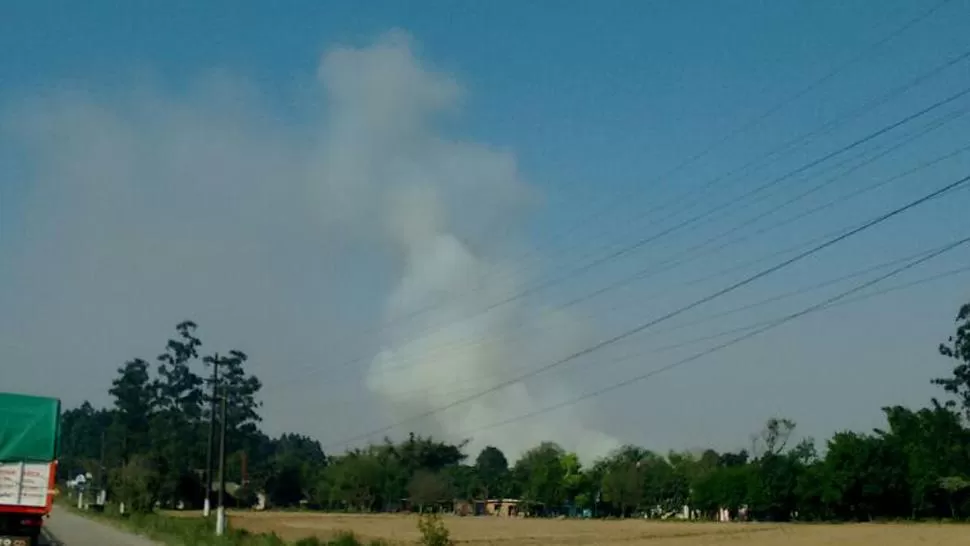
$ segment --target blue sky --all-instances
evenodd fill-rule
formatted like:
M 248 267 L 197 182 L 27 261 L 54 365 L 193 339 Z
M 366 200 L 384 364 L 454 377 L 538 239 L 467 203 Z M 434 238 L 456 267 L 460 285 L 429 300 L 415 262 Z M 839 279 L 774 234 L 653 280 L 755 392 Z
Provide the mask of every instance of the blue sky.
M 425 298 L 499 263 L 515 273 L 493 275 L 479 294 L 432 317 L 455 326 L 459 347 L 531 324 L 551 336 L 455 359 L 477 370 L 516 354 L 531 362 L 495 364 L 506 375 L 560 356 L 562 339 L 589 344 L 688 303 L 758 269 L 754 266 L 691 285 L 684 283 L 882 213 L 966 173 L 970 155 L 964 155 L 778 230 L 578 305 L 560 317 L 562 304 L 634 273 L 772 208 L 821 178 L 795 177 L 759 202 L 670 236 L 514 303 L 507 315 L 466 318 L 485 306 L 664 228 L 668 212 L 684 219 L 787 172 L 970 85 L 965 61 L 755 172 L 716 184 L 690 211 L 651 209 L 871 100 L 967 50 L 970 2 L 954 0 L 876 49 L 866 49 L 938 2 L 789 2 L 367 2 L 290 2 L 274 9 L 255 2 L 90 2 L 81 7 L 55 2 L 22 2 L 5 5 L 0 46 L 0 111 L 7 129 L 0 137 L 0 250 L 4 259 L 0 340 L 11 357 L 36 371 L 19 378 L 17 388 L 105 402 L 104 385 L 121 361 L 160 348 L 168 327 L 191 312 L 217 343 L 246 347 L 266 384 L 266 424 L 273 432 L 293 428 L 335 442 L 426 408 L 367 381 L 386 362 L 423 360 L 426 347 L 412 344 L 423 319 L 374 334 L 382 315 L 411 306 L 415 285 Z M 933 348 L 950 330 L 952 314 L 969 297 L 966 274 L 804 319 L 700 363 L 575 407 L 563 420 L 581 419 L 594 436 L 553 437 L 588 453 L 612 439 L 663 449 L 701 446 L 740 447 L 766 417 L 792 415 L 805 433 L 823 437 L 836 429 L 877 426 L 881 404 L 921 403 L 934 393 L 927 379 L 946 370 Z M 940 200 L 685 316 L 686 321 L 937 246 L 967 234 L 967 191 Z M 573 363 L 530 395 L 516 389 L 500 407 L 529 410 L 668 362 L 689 351 L 649 355 L 625 365 L 607 366 L 612 353 L 663 345 L 682 333 L 634 340 Z M 771 223 L 936 157 L 967 142 L 969 116 L 952 121 L 756 225 Z M 354 127 L 369 123 L 430 141 L 413 156 L 404 142 L 389 144 L 398 161 L 363 194 L 332 181 L 369 166 L 333 167 L 361 153 Z M 396 221 L 395 211 L 436 219 L 441 207 L 447 220 L 432 231 L 458 237 L 459 247 L 417 245 L 412 218 Z M 820 298 L 817 294 L 696 328 L 694 338 L 789 311 Z M 487 405 L 425 429 L 459 435 L 483 420 L 511 417 Z M 255 173 L 252 185 L 180 186 L 186 165 L 229 179 Z M 864 155 L 970 103 L 966 97 L 854 152 Z M 429 172 L 448 174 L 429 200 L 405 196 L 388 211 L 377 205 L 403 188 L 423 187 Z M 660 176 L 779 103 L 783 108 L 669 177 Z M 356 358 L 370 364 L 337 388 L 317 363 Z M 899 278 L 899 282 L 968 264 L 963 249 Z M 376 93 L 393 125 L 362 98 L 374 81 L 401 85 L 403 98 Z M 427 375 L 415 374 L 439 403 L 455 396 L 439 377 L 451 373 L 430 365 Z M 406 54 L 380 57 L 383 37 L 394 30 L 411 36 Z M 798 100 L 784 101 L 864 51 L 865 56 Z M 320 61 L 339 47 L 364 55 L 336 68 Z M 306 416 L 365 405 L 353 422 Z M 359 204 L 313 211 L 309 195 Z M 515 448 L 528 431 L 487 437 Z M 335 98 L 332 85 L 349 80 L 350 97 Z M 199 157 L 181 147 L 187 136 L 198 137 Z M 393 109 L 416 108 L 417 128 Z M 189 219 L 176 230 L 157 217 Z M 158 268 L 178 257 L 186 269 Z M 166 201 L 175 187 L 186 199 Z M 374 230 L 388 215 L 393 228 Z M 224 163 L 238 157 L 238 173 Z

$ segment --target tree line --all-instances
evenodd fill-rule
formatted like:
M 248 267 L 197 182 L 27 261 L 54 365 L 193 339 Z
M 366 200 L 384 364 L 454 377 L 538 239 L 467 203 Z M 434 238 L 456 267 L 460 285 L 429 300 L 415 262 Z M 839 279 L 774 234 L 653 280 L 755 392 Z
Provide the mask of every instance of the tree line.
M 715 519 L 723 516 L 762 521 L 864 521 L 878 519 L 969 518 L 970 511 L 970 303 L 957 313 L 955 331 L 937 350 L 955 362 L 951 375 L 932 380 L 946 395 L 922 408 L 883 407 L 887 425 L 869 432 L 840 431 L 819 446 L 809 438 L 794 443 L 796 424 L 786 418 L 770 418 L 745 450 L 658 453 L 630 444 L 585 467 L 576 455 L 551 442 L 542 442 L 512 463 L 498 447 L 488 446 L 475 455 L 466 452 L 467 442 L 455 444 L 413 434 L 403 441 L 385 441 L 339 454 L 324 453 L 318 441 L 296 433 L 270 438 L 260 430 L 259 379 L 246 371 L 247 355 L 237 350 L 200 357 L 202 345 L 194 322 L 180 323 L 153 366 L 139 358 L 123 364 L 111 385 L 112 407 L 97 409 L 87 403 L 63 413 L 61 473 L 64 479 L 84 470 L 104 479 L 110 495 L 135 510 L 149 511 L 156 507 L 199 507 L 206 493 L 205 472 L 213 392 L 227 392 L 227 473 L 234 501 L 248 506 L 260 492 L 271 507 L 299 506 L 338 511 L 455 510 L 457 500 L 518 498 L 522 511 L 532 515 L 584 514 L 599 517 L 671 517 L 688 509 L 692 517 Z M 211 367 L 218 364 L 220 377 L 213 383 Z

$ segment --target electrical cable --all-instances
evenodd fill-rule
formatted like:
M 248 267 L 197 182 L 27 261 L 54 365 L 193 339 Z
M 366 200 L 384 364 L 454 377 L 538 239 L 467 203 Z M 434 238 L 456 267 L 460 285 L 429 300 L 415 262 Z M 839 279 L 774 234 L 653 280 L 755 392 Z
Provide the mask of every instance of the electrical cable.
M 348 443 L 394 429 L 404 424 L 435 415 L 444 411 L 487 395 L 592 353 L 630 337 L 752 283 L 865 231 L 877 226 L 890 219 L 965 185 L 970 180 L 970 176 L 965 176 L 915 200 L 873 218 L 856 228 L 822 243 L 793 257 L 771 266 L 700 299 L 646 322 L 545 365 L 458 400 L 401 420 L 395 423 L 350 439 L 343 443 Z
M 605 286 L 556 306 L 555 310 L 562 310 L 629 284 L 675 268 L 707 255 L 721 251 L 731 246 L 787 225 L 838 204 L 843 204 L 852 199 L 887 185 L 892 182 L 913 174 L 970 150 L 968 145 L 929 160 L 903 172 L 882 180 L 877 180 L 870 184 L 821 204 L 800 214 L 782 219 L 774 224 L 763 227 L 752 233 L 733 238 L 702 254 L 695 252 L 712 241 L 721 238 L 717 236 L 676 255 Z M 839 229 L 801 244 L 774 252 L 741 266 L 749 265 L 803 248 L 812 243 L 841 233 L 845 230 Z M 685 286 L 724 275 L 739 268 L 734 266 L 705 277 L 686 282 Z M 925 133 L 929 129 L 937 127 L 947 120 L 939 119 L 930 124 L 927 128 L 907 137 L 906 142 Z M 423 353 L 422 357 L 445 350 L 461 348 L 461 343 L 453 343 L 431 349 L 433 353 Z M 408 367 L 403 362 L 381 372 L 397 372 L 399 368 Z M 468 347 L 479 346 L 489 340 L 472 342 Z M 271 389 L 282 384 L 267 386 Z M 830 183 L 835 177 L 822 183 Z M 898 149 L 898 144 L 889 149 Z M 858 226 L 852 226 L 844 229 L 852 229 Z M 966 110 L 957 113 L 962 115 Z M 865 164 L 872 162 L 868 159 Z
M 824 288 L 902 263 L 908 262 L 936 252 L 939 248 L 934 248 L 884 262 L 803 287 L 720 312 L 666 328 L 651 331 L 647 337 L 651 337 L 692 327 L 777 302 Z M 654 354 L 696 343 L 755 328 L 771 321 L 766 321 L 724 331 L 679 343 L 637 352 L 636 356 L 646 353 Z M 872 295 L 877 295 L 959 274 L 970 270 L 970 265 L 916 280 L 901 286 L 883 290 Z M 461 394 L 476 389 L 467 387 L 471 383 L 466 379 L 460 379 L 444 386 L 455 386 L 466 385 L 466 387 L 446 394 Z M 406 395 L 427 395 L 427 387 L 402 393 Z M 482 376 L 476 376 L 475 381 L 492 378 L 501 377 L 501 373 Z M 868 296 L 846 300 L 843 304 L 870 297 Z M 610 363 L 629 359 L 627 355 Z M 403 394 L 397 391 L 397 395 Z
M 730 132 L 707 147 L 683 160 L 672 168 L 658 176 L 654 177 L 653 181 L 660 181 L 668 178 L 706 156 L 725 143 L 755 127 L 788 105 L 817 89 L 852 65 L 868 57 L 872 52 L 926 19 L 951 1 L 943 0 L 895 29 L 887 35 L 865 48 L 858 54 L 833 68 L 821 77 L 813 81 L 792 96 L 782 100 L 751 120 Z M 625 202 L 639 191 L 640 187 L 634 187 L 631 192 L 622 193 L 606 206 L 574 223 L 560 238 L 564 239 L 570 237 L 575 230 L 587 224 L 593 219 L 604 214 L 619 203 Z
M 697 259 L 723 250 L 738 243 L 747 241 L 754 237 L 773 230 L 816 213 L 883 186 L 964 152 L 970 150 L 968 145 L 886 179 L 876 181 L 847 195 L 840 196 L 806 211 L 801 214 L 783 219 L 770 226 L 764 227 L 753 233 L 736 237 L 719 245 L 707 252 L 701 253 L 696 252 L 725 235 L 733 233 L 734 228 L 691 247 L 676 255 L 597 289 L 569 300 L 555 307 L 555 311 L 561 311 L 626 286 L 634 282 L 641 281 L 660 273 L 667 272 Z M 460 349 L 462 345 L 455 343 L 448 346 L 436 348 L 422 354 L 422 358 L 433 356 L 441 349 Z M 402 368 L 407 368 L 407 361 L 382 370 L 382 372 L 395 372 Z M 758 216 L 754 220 L 768 216 L 778 209 L 774 209 Z M 840 177 L 835 177 L 822 184 L 827 184 Z M 469 346 L 480 346 L 481 342 L 476 342 Z
M 719 205 L 705 212 L 687 219 L 662 231 L 643 238 L 633 243 L 568 272 L 562 276 L 553 278 L 537 284 L 529 286 L 452 322 L 448 326 L 464 322 L 558 284 L 643 247 L 650 243 L 704 219 L 710 215 L 733 206 L 743 200 L 749 198 L 794 176 L 810 169 L 840 154 L 853 149 L 936 109 L 942 107 L 970 94 L 970 86 L 952 95 L 860 138 L 851 143 L 773 179 L 741 195 Z M 441 327 L 434 327 L 419 334 L 415 339 L 423 339 L 435 332 L 440 331 Z M 359 362 L 367 357 L 362 355 L 344 363 L 347 365 Z
M 776 104 L 760 115 L 724 137 L 720 141 L 683 161 L 681 165 L 658 178 L 664 178 L 709 154 L 715 148 L 752 128 L 789 104 L 806 95 L 852 65 L 868 56 L 872 52 L 932 15 L 951 0 L 943 0 L 929 9 L 906 21 L 887 35 L 866 47 L 857 55 L 832 69 L 820 78 L 815 80 L 796 94 Z M 970 51 L 918 76 L 906 84 L 887 93 L 878 101 L 870 106 L 866 106 L 850 115 L 854 116 L 885 102 L 891 98 L 919 84 L 945 69 L 969 57 Z M 365 329 L 360 335 L 374 331 L 379 331 L 393 324 L 408 320 L 440 306 L 444 302 L 439 302 L 426 309 L 421 309 L 393 318 L 378 326 Z M 362 356 L 351 360 L 348 364 L 360 361 L 367 357 Z M 578 222 L 577 226 L 589 224 L 587 222 Z M 809 135 L 803 135 L 798 141 Z
M 914 267 L 944 253 L 970 242 L 970 236 L 950 245 L 947 249 L 900 267 L 890 272 L 795 313 L 783 317 L 761 327 L 705 350 L 662 367 L 608 386 L 529 413 L 486 425 L 465 433 L 475 433 L 500 427 L 560 409 L 645 380 L 665 372 L 693 362 L 742 342 L 801 317 L 827 308 L 849 296 Z M 346 445 L 346 443 L 338 443 L 327 447 Z
M 732 170 L 712 178 L 698 188 L 692 189 L 673 199 L 639 212 L 634 220 L 648 216 L 677 204 L 687 198 L 703 194 L 716 184 L 729 179 L 754 167 L 767 165 L 765 162 L 795 149 L 812 138 L 830 133 L 834 130 L 913 88 L 949 68 L 970 58 L 970 50 L 961 54 L 889 91 L 877 99 L 867 102 L 858 108 L 788 141 Z M 661 224 L 683 211 L 678 211 L 649 223 L 645 228 Z M 588 258 L 589 252 L 580 258 Z

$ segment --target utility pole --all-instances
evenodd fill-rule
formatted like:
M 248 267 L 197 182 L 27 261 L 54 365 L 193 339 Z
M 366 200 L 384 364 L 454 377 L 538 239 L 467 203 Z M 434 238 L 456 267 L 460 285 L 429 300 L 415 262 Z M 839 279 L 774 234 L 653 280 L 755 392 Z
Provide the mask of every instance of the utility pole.
M 129 438 L 127 430 L 122 439 L 122 451 L 121 464 L 123 470 L 127 468 L 130 460 L 129 455 Z M 119 504 L 119 513 L 123 515 L 126 513 L 126 506 L 123 499 Z
M 224 500 L 224 496 L 226 480 L 225 466 L 226 460 L 227 408 L 227 402 L 228 394 L 227 387 L 223 387 L 222 392 L 221 409 L 220 430 L 219 465 L 219 482 L 218 499 L 216 521 L 216 536 L 223 536 L 226 526 L 226 518 Z
M 248 478 L 247 465 L 248 461 L 246 451 L 240 451 L 241 459 L 241 484 L 244 488 L 248 483 Z
M 211 363 L 213 368 L 212 379 L 210 413 L 206 468 L 205 477 L 205 492 L 203 510 L 204 517 L 209 517 L 210 513 L 212 485 L 213 481 L 212 477 L 213 473 L 213 456 L 215 436 L 216 408 L 218 377 L 218 369 L 220 361 L 218 352 L 211 357 Z
M 107 488 L 106 469 L 105 461 L 106 457 L 106 435 L 104 429 L 101 432 L 101 444 L 99 470 L 99 480 L 100 490 L 97 503 L 103 507 L 106 503 L 106 492 Z

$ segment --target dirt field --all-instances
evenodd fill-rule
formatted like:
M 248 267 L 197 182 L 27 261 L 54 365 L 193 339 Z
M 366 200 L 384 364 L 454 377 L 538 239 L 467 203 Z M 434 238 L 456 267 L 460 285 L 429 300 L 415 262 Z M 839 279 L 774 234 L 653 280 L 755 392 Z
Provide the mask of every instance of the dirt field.
M 866 545 L 891 546 L 923 546 L 967 544 L 970 537 L 970 526 L 921 524 L 772 525 L 768 524 L 650 522 L 641 520 L 607 521 L 558 520 L 445 516 L 444 521 L 458 544 L 518 546 L 588 545 L 607 546 L 842 546 Z M 339 531 L 351 531 L 363 539 L 379 538 L 394 543 L 414 543 L 418 537 L 415 517 L 399 515 L 353 515 L 234 512 L 230 514 L 232 526 L 262 532 L 274 531 L 284 538 L 293 540 L 312 535 L 326 538 Z

